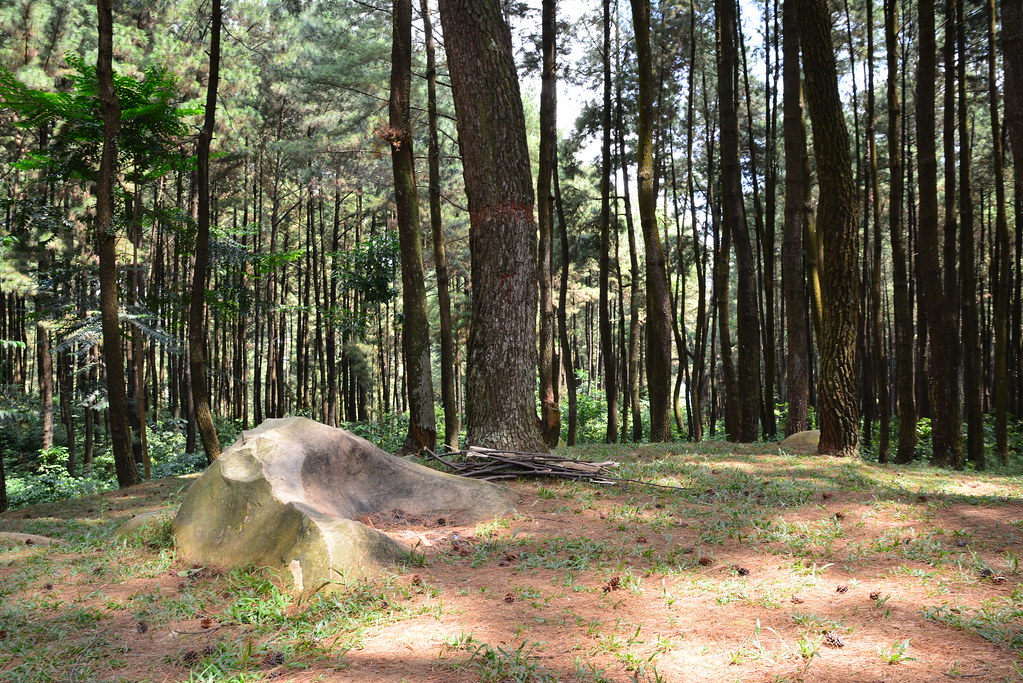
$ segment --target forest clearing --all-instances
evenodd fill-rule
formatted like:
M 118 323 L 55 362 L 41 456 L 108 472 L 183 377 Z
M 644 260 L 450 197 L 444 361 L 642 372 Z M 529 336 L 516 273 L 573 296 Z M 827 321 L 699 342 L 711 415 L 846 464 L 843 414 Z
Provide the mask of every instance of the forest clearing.
M 0 548 L 0 680 L 13 681 L 609 681 L 904 682 L 949 680 L 1018 681 L 1023 674 L 1023 577 L 1019 565 L 1023 519 L 1023 483 L 1018 476 L 948 473 L 926 467 L 896 468 L 819 456 L 780 454 L 776 445 L 705 445 L 587 446 L 564 450 L 565 456 L 623 461 L 622 475 L 680 487 L 685 491 L 555 480 L 515 481 L 516 514 L 474 527 L 382 527 L 402 539 L 421 538 L 405 564 L 377 581 L 351 584 L 343 591 L 299 601 L 265 572 L 189 566 L 177 561 L 166 518 L 121 541 L 115 531 L 131 514 L 175 508 L 191 478 L 174 477 L 92 497 L 30 507 L 0 515 L 0 529 L 62 538 L 63 545 Z
M 614 681 L 1023 681 L 1023 137 L 1023 2 L 999 0 L 0 0 L 0 681 Z M 359 461 L 378 478 L 368 498 L 401 488 L 408 470 L 493 496 L 502 516 L 458 527 L 451 517 L 361 513 L 336 485 L 355 469 L 328 470 L 340 430 L 383 459 Z M 530 476 L 562 458 L 574 479 L 507 479 L 508 490 L 422 469 L 472 449 L 535 455 Z M 281 468 L 227 445 L 287 419 L 295 432 L 329 434 Z M 219 550 L 248 539 L 291 542 L 277 568 L 186 561 L 190 540 Z M 390 551 L 386 572 L 362 580 L 333 561 L 341 531 Z M 814 432 L 806 452 L 784 452 L 781 438 Z M 597 480 L 575 459 L 622 464 Z M 185 494 L 202 469 L 210 476 L 209 497 Z M 280 526 L 249 524 L 251 510 L 273 511 Z M 262 499 L 217 497 L 234 488 L 272 492 Z M 181 505 L 193 526 L 170 523 Z M 300 580 L 331 578 L 314 591 Z

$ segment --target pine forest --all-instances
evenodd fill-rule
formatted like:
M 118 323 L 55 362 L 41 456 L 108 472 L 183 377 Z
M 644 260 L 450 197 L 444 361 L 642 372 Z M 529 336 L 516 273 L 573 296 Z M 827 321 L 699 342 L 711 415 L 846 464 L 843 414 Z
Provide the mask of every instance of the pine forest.
M 819 428 L 818 453 L 883 463 L 923 462 L 951 469 L 1020 468 L 1023 443 L 1023 192 L 1023 6 L 1012 0 L 561 0 L 526 1 L 412 0 L 6 0 L 0 4 L 0 475 L 6 479 L 0 509 L 202 469 L 243 431 L 269 418 L 298 415 L 351 430 L 396 453 L 444 452 L 470 445 L 536 453 L 577 444 L 627 442 L 776 442 L 793 433 Z

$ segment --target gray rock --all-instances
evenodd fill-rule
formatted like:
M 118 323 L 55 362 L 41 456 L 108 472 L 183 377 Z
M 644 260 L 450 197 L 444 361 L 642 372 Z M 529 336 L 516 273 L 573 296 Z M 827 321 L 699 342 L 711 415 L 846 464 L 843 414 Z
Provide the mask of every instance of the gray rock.
M 179 556 L 187 562 L 225 567 L 260 565 L 279 569 L 297 591 L 306 593 L 329 588 L 346 579 L 369 576 L 407 557 L 408 547 L 357 520 L 372 515 L 414 519 L 443 519 L 446 525 L 468 524 L 512 513 L 508 491 L 492 484 L 441 473 L 391 455 L 352 433 L 303 418 L 269 419 L 255 429 L 247 431 L 190 487 L 173 523 Z

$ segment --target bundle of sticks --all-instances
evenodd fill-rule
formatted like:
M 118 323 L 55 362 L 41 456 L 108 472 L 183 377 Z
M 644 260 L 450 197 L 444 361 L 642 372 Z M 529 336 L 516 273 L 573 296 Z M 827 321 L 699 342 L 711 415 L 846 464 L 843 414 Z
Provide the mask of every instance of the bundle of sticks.
M 552 454 L 497 450 L 473 446 L 466 450 L 446 453 L 444 458 L 428 449 L 424 450 L 428 457 L 441 463 L 461 476 L 490 481 L 532 476 L 553 477 L 584 481 L 600 484 L 633 483 L 661 488 L 680 489 L 675 487 L 615 476 L 609 473 L 610 468 L 618 467 L 619 463 L 614 461 L 594 462 L 574 459 Z

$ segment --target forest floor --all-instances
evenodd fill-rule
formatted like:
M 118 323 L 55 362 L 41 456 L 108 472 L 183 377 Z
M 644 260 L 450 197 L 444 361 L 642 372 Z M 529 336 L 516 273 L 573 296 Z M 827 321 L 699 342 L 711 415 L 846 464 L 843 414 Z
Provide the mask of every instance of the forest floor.
M 291 596 L 264 570 L 235 571 L 189 566 L 176 559 L 167 523 L 154 523 L 132 540 L 119 540 L 115 532 L 126 516 L 175 507 L 191 480 L 173 477 L 102 495 L 0 514 L 0 529 L 61 537 L 63 545 L 0 548 L 0 681 L 445 681 L 549 681 L 792 682 L 1023 681 L 1023 478 L 880 466 L 823 457 L 782 454 L 776 445 L 708 444 L 575 447 L 573 457 L 621 460 L 621 474 L 686 490 L 607 486 L 558 480 L 516 482 L 517 515 L 470 528 L 390 529 L 398 538 L 419 538 L 410 564 L 378 580 L 301 602 Z

